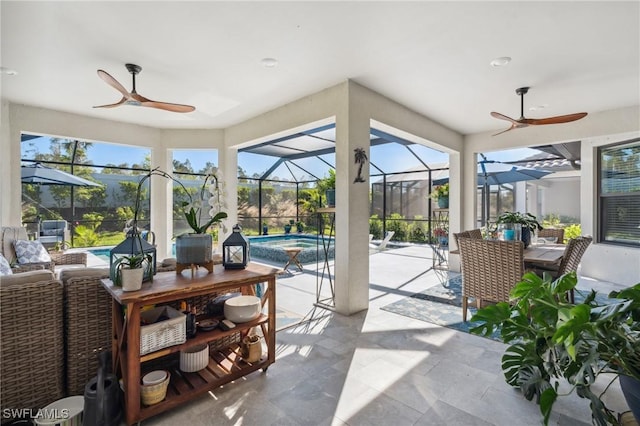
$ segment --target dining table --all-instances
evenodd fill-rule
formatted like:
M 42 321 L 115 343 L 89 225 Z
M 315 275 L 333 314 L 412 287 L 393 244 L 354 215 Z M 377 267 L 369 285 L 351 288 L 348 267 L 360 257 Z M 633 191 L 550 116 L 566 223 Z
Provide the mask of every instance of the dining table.
M 559 265 L 563 257 L 566 245 L 562 244 L 551 244 L 547 243 L 545 244 L 533 244 L 526 248 L 523 253 L 524 257 L 524 262 L 527 264 L 531 264 L 545 266 L 550 266 Z

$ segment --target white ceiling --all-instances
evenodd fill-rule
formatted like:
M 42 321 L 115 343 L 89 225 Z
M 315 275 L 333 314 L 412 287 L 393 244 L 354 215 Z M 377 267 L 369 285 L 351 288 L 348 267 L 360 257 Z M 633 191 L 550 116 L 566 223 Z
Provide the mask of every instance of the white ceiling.
M 489 117 L 492 110 L 518 119 L 521 107 L 515 89 L 524 85 L 533 87 L 525 98 L 525 117 L 537 118 L 585 111 L 591 113 L 640 104 L 640 2 L 429 2 L 53 2 L 20 2 L 1 1 L 1 67 L 17 70 L 18 76 L 2 75 L 2 97 L 9 101 L 102 118 L 162 128 L 224 128 L 344 81 L 349 78 L 461 133 L 466 134 L 505 129 L 509 123 Z M 130 91 L 131 79 L 123 64 L 130 62 L 142 66 L 143 71 L 137 78 L 137 92 L 153 100 L 196 105 L 196 112 L 185 114 L 128 106 L 111 109 L 95 109 L 91 106 L 117 102 L 121 95 L 98 78 L 96 69 L 104 69 Z M 510 65 L 500 68 L 489 66 L 492 59 L 503 56 L 513 57 Z M 280 62 L 274 69 L 261 66 L 261 58 L 272 57 Z M 545 110 L 529 111 L 529 107 L 547 104 Z

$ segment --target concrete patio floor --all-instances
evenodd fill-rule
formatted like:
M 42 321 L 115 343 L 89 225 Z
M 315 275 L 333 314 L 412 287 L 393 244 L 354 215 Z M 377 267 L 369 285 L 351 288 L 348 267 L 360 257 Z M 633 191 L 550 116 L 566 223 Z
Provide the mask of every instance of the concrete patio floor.
M 372 254 L 370 265 L 370 309 L 348 317 L 314 306 L 316 280 L 315 265 L 305 265 L 303 273 L 294 268 L 278 277 L 277 302 L 279 308 L 306 316 L 308 321 L 277 332 L 277 362 L 265 373 L 257 372 L 211 392 L 181 407 L 148 420 L 144 424 L 162 426 L 179 424 L 202 425 L 518 425 L 540 425 L 542 419 L 536 404 L 523 398 L 520 392 L 505 384 L 500 367 L 500 359 L 506 346 L 502 343 L 383 311 L 380 307 L 442 282 L 450 273 L 431 270 L 431 251 L 425 247 L 408 247 Z M 572 395 L 557 401 L 549 424 L 566 425 L 591 425 L 588 402 Z M 614 382 L 605 399 L 609 407 L 619 411 L 628 411 L 618 385 Z M 579 284 L 583 289 L 599 284 L 582 277 Z M 603 292 L 616 286 L 601 285 Z

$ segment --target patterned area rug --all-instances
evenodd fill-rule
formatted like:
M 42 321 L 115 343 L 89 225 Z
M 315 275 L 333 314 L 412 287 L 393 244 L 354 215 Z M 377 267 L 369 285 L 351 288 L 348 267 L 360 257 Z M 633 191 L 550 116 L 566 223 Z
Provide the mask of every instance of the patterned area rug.
M 276 331 L 278 331 L 290 327 L 299 323 L 305 318 L 302 315 L 279 308 L 276 308 Z
M 434 286 L 424 291 L 382 307 L 383 310 L 427 322 L 469 333 L 470 329 L 481 323 L 468 321 L 462 322 L 461 294 L 462 286 L 461 275 L 447 280 L 441 285 Z M 576 303 L 582 302 L 588 293 L 576 291 L 575 296 Z M 467 316 L 468 320 L 476 313 L 475 304 L 470 302 Z M 601 303 L 607 303 L 607 296 L 598 292 L 596 300 Z M 495 332 L 490 338 L 501 342 L 499 332 Z
M 420 293 L 413 294 L 413 295 L 392 303 L 381 308 L 386 311 L 461 331 L 469 333 L 470 328 L 480 324 L 476 322 L 467 321 L 466 323 L 462 321 L 461 296 L 461 290 L 462 284 L 461 275 L 448 280 L 441 285 L 434 286 Z M 468 321 L 475 314 L 476 308 L 469 308 L 467 316 Z M 494 333 L 491 339 L 500 341 L 499 333 Z

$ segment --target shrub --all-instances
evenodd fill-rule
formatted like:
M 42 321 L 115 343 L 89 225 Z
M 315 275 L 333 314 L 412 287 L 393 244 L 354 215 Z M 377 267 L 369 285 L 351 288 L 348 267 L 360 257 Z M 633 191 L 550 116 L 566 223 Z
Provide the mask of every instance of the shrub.
M 372 215 L 369 220 L 369 233 L 373 235 L 373 238 L 377 239 L 381 239 L 382 237 L 382 223 L 381 219 L 379 219 L 377 215 Z

